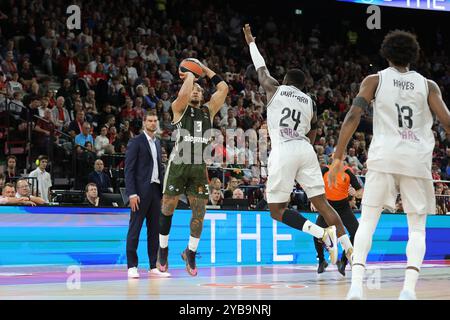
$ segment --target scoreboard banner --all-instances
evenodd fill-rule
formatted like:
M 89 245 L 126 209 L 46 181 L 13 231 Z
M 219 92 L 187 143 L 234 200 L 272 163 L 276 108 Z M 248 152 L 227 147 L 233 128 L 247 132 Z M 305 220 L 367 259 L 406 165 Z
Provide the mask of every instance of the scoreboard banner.
M 108 208 L 16 207 L 0 207 L 0 265 L 49 264 L 78 265 L 109 264 L 126 264 L 126 238 L 129 220 L 129 208 Z M 273 220 L 267 211 L 237 211 L 213 210 L 207 212 L 202 235 L 199 245 L 197 262 L 199 266 L 293 264 L 316 264 L 316 254 L 312 237 Z M 377 228 L 368 261 L 406 261 L 405 251 L 408 238 L 406 214 L 383 214 Z M 450 216 L 429 216 L 427 222 L 427 243 L 426 260 L 439 260 L 450 259 Z M 189 225 L 191 214 L 189 210 L 177 210 L 174 215 L 169 241 L 169 258 L 171 267 L 180 267 L 185 266 L 179 255 L 186 248 L 190 234 Z M 139 260 L 142 266 L 148 264 L 145 223 L 142 231 L 138 250 Z M 304 213 L 305 217 L 314 222 L 318 214 Z
M 418 9 L 439 11 L 448 12 L 450 11 L 450 0 L 336 0 L 339 2 L 345 2 L 361 4 L 382 6 L 402 8 L 411 9 Z

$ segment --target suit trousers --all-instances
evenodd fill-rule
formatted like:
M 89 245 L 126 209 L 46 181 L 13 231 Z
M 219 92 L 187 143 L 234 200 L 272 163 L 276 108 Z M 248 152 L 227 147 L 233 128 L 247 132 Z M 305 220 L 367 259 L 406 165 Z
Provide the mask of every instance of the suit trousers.
M 139 208 L 135 213 L 131 211 L 129 223 L 129 228 L 127 236 L 126 250 L 127 256 L 127 264 L 129 268 L 138 266 L 138 259 L 137 250 L 139 242 L 139 237 L 145 219 L 147 230 L 147 246 L 150 268 L 156 268 L 157 254 L 159 246 L 159 218 L 161 210 L 161 196 L 160 185 L 153 182 L 150 186 L 150 199 L 140 199 Z

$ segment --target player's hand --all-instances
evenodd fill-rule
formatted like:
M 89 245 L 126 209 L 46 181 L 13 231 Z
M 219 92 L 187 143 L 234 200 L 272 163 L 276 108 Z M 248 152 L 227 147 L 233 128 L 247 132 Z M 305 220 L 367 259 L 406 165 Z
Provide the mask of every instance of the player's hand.
M 192 79 L 195 79 L 195 77 L 193 73 L 188 71 L 186 72 L 181 72 L 179 69 L 179 75 L 182 80 L 186 80 L 190 77 L 192 77 Z
M 255 38 L 253 36 L 251 32 L 251 29 L 249 24 L 245 24 L 244 28 L 243 26 L 243 30 L 245 37 L 246 41 L 248 45 L 252 42 L 255 42 Z
M 336 187 L 337 185 L 337 177 L 339 173 L 343 171 L 343 160 L 339 159 L 334 159 L 331 165 L 330 164 L 330 169 L 328 175 L 328 185 L 332 187 Z
M 317 210 L 311 201 L 310 207 L 311 211 L 316 212 Z
M 356 195 L 356 190 L 352 187 L 350 186 L 348 190 L 349 195 L 353 197 L 354 196 Z
M 137 212 L 135 211 L 139 210 L 140 197 L 139 196 L 135 196 L 135 197 L 130 198 L 129 203 L 130 201 L 130 205 L 132 212 Z

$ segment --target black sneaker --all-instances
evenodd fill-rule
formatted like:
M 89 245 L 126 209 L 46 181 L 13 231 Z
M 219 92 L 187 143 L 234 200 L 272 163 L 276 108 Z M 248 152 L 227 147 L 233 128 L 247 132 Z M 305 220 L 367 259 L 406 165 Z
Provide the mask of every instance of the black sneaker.
M 340 261 L 338 261 L 337 266 L 338 270 L 341 275 L 345 277 L 346 274 L 345 273 L 346 266 L 348 262 L 348 260 L 344 252 Z
M 195 261 L 196 252 L 192 251 L 187 248 L 182 252 L 182 254 L 181 255 L 186 264 L 186 269 L 188 273 L 192 276 L 196 276 L 197 274 L 196 262 Z
M 167 272 L 168 270 L 168 247 L 164 248 L 159 247 L 157 258 L 157 261 L 156 265 L 159 271 L 162 272 Z
M 322 261 L 320 261 L 318 266 L 317 273 L 319 274 L 323 273 L 328 266 L 328 263 L 324 260 Z

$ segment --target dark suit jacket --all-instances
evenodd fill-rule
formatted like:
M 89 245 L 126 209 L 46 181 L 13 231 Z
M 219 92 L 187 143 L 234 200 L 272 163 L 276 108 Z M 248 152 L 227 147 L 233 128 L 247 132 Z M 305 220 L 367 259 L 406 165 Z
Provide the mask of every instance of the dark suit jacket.
M 88 174 L 88 180 L 89 184 L 91 182 L 96 184 L 98 189 L 99 193 L 109 193 L 111 192 L 107 189 L 111 187 L 112 187 L 111 182 L 109 175 L 104 172 L 101 173 L 101 174 L 103 178 L 103 184 L 102 182 L 100 178 L 100 177 L 96 171 L 94 171 Z
M 137 194 L 140 198 L 143 207 L 146 207 L 145 201 L 150 201 L 151 198 L 150 191 L 151 178 L 154 165 L 158 165 L 159 169 L 160 190 L 161 194 L 157 196 L 162 196 L 164 173 L 164 169 L 161 158 L 161 147 L 160 140 L 156 138 L 157 160 L 157 164 L 153 163 L 153 160 L 149 144 L 145 134 L 141 133 L 129 141 L 125 156 L 125 178 L 126 194 L 129 198 L 130 195 Z

